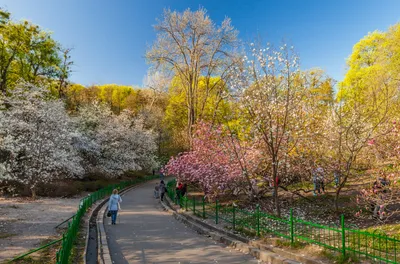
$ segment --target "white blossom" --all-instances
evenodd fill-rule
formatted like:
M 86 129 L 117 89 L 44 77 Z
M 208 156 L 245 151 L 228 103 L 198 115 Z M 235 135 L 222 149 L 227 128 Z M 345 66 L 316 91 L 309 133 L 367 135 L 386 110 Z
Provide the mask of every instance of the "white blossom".
M 116 176 L 130 170 L 149 170 L 157 165 L 155 153 L 156 150 L 155 137 L 152 132 L 143 128 L 143 121 L 139 118 L 132 119 L 131 113 L 124 111 L 118 116 L 114 115 L 108 107 L 96 103 L 80 108 L 80 114 L 75 118 L 79 130 L 85 137 L 79 142 L 75 143 L 85 161 L 85 167 L 88 172 L 93 171 L 99 171 L 107 174 L 111 176 Z
M 45 183 L 61 177 L 77 177 L 82 176 L 83 170 L 80 164 L 80 159 L 72 145 L 74 135 L 73 127 L 67 114 L 62 101 L 51 99 L 49 93 L 46 89 L 28 85 L 20 85 L 7 97 L 0 98 L 0 152 L 3 157 L 0 160 L 0 180 L 12 180 L 29 186 L 32 191 L 32 195 L 35 196 L 35 189 L 39 183 Z

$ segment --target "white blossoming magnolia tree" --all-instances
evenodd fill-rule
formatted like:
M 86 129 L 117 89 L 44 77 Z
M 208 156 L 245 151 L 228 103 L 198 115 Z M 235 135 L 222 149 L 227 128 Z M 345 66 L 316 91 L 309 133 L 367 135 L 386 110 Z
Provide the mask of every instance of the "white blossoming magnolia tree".
M 120 175 L 125 171 L 134 170 L 149 170 L 157 166 L 155 153 L 157 149 L 155 141 L 155 137 L 152 132 L 143 128 L 143 124 L 140 118 L 132 118 L 131 113 L 124 111 L 118 116 L 113 114 L 109 108 L 104 105 L 94 103 L 81 108 L 79 114 L 75 119 L 79 131 L 85 136 L 75 143 L 84 161 L 84 166 L 87 172 L 91 172 L 100 171 L 112 177 Z
M 3 156 L 0 160 L 0 181 L 7 181 L 9 180 L 21 183 L 30 187 L 32 197 L 35 198 L 38 184 L 43 183 L 47 183 L 60 178 L 82 176 L 83 170 L 80 164 L 81 161 L 76 151 L 71 144 L 74 137 L 79 137 L 79 135 L 75 134 L 68 115 L 65 109 L 62 101 L 51 99 L 48 90 L 30 85 L 21 85 L 11 92 L 9 96 L 0 98 L 0 152 Z
M 265 167 L 267 168 L 267 176 L 274 187 L 274 197 L 277 214 L 280 215 L 280 209 L 278 197 L 278 186 L 284 176 L 281 172 L 285 161 L 285 156 L 294 149 L 301 138 L 304 131 L 305 121 L 306 116 L 303 97 L 307 91 L 300 80 L 301 76 L 298 64 L 298 58 L 292 49 L 284 45 L 277 49 L 272 48 L 269 45 L 265 48 L 256 48 L 254 44 L 251 44 L 251 58 L 244 57 L 243 61 L 244 63 L 243 67 L 237 67 L 231 73 L 231 78 L 229 84 L 240 103 L 240 107 L 247 119 L 254 135 L 254 140 L 258 142 L 262 150 L 266 155 Z

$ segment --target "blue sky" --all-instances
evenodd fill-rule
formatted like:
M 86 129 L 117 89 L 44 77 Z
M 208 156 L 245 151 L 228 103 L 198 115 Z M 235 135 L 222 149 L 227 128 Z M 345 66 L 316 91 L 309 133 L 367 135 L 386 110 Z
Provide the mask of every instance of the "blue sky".
M 345 60 L 351 53 L 353 45 L 369 32 L 376 30 L 387 30 L 390 25 L 400 22 L 400 0 L 281 0 L 231 0 L 227 1 L 221 0 L 192 1 L 188 0 L 116 0 L 112 1 L 100 0 L 0 0 L 0 6 L 7 9 L 15 20 L 27 19 L 55 33 L 54 38 L 65 46 L 74 48 L 72 55 L 75 65 L 71 80 L 85 85 L 111 83 L 130 85 L 141 85 L 148 68 L 144 58 L 145 50 L 154 40 L 156 35 L 152 27 L 165 8 L 182 11 L 188 8 L 195 10 L 201 6 L 207 9 L 211 18 L 218 24 L 227 16 L 231 18 L 234 26 L 240 31 L 239 37 L 247 43 L 259 36 L 266 42 L 279 43 L 283 40 L 294 46 L 300 55 L 302 68 L 320 67 L 337 80 L 342 80 L 346 67 Z

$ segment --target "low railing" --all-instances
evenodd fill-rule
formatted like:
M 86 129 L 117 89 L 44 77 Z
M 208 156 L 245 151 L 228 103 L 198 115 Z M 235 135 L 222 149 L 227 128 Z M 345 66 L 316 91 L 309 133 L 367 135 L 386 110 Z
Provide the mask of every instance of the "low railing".
M 232 230 L 250 233 L 260 237 L 266 234 L 272 234 L 276 236 L 287 240 L 293 244 L 297 241 L 318 245 L 331 250 L 337 251 L 345 257 L 351 255 L 368 259 L 381 263 L 400 263 L 399 255 L 400 241 L 399 237 L 391 237 L 381 232 L 369 232 L 346 227 L 344 215 L 340 217 L 340 225 L 323 225 L 307 221 L 294 217 L 291 208 L 289 217 L 279 217 L 262 212 L 257 204 L 255 211 L 242 210 L 231 204 L 221 205 L 217 199 L 214 203 L 207 203 L 203 197 L 200 201 L 192 197 L 177 197 L 175 190 L 175 180 L 167 182 L 167 191 L 169 197 L 187 211 L 191 211 L 199 217 L 212 219 L 217 224 L 223 221 L 230 226 Z

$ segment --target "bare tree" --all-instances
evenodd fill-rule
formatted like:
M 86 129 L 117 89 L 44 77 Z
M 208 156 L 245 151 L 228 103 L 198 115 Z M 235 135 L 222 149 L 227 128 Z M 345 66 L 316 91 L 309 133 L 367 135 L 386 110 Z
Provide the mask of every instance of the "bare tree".
M 159 71 L 152 71 L 150 70 L 145 77 L 144 76 L 143 83 L 144 87 L 149 89 L 154 92 L 153 93 L 153 97 L 151 99 L 149 107 L 152 108 L 152 107 L 157 100 L 162 94 L 166 92 L 171 81 L 171 77 L 166 75 Z
M 205 9 L 202 8 L 194 12 L 188 9 L 182 13 L 165 9 L 162 19 L 160 19 L 155 27 L 157 34 L 157 39 L 153 45 L 146 53 L 146 58 L 150 63 L 155 65 L 155 68 L 169 71 L 179 78 L 183 85 L 186 97 L 186 103 L 188 111 L 187 122 L 187 133 L 190 143 L 192 134 L 192 127 L 195 123 L 197 118 L 202 116 L 202 110 L 204 105 L 207 100 L 207 96 L 201 102 L 199 99 L 199 80 L 201 76 L 205 76 L 207 81 L 213 76 L 220 76 L 222 81 L 232 67 L 238 61 L 236 56 L 234 50 L 238 45 L 238 33 L 231 24 L 231 20 L 226 17 L 220 26 L 215 25 L 209 17 Z M 206 96 L 215 90 L 222 85 L 214 82 L 206 82 Z
M 68 49 L 59 49 L 62 54 L 62 61 L 58 70 L 57 77 L 58 75 L 58 83 L 59 81 L 58 88 L 58 94 L 60 98 L 65 98 L 65 88 L 67 87 L 68 83 L 68 78 L 72 70 L 71 69 L 73 62 L 71 59 L 71 55 L 70 54 L 72 50 L 73 49 L 66 48 Z

